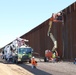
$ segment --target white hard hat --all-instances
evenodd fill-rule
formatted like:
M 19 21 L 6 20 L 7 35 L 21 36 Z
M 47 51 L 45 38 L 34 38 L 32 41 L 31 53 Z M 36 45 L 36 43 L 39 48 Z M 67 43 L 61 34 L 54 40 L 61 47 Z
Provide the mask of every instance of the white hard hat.
M 34 56 L 31 58 L 36 58 Z
M 58 16 L 62 15 L 60 14 L 62 13 L 57 13 Z

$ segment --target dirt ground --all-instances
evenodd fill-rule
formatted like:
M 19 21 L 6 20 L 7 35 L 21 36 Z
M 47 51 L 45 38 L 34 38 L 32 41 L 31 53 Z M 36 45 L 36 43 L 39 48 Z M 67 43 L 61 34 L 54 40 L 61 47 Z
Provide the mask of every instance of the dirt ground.
M 6 64 L 0 63 L 0 75 L 35 75 L 25 69 L 21 67 L 14 64 Z
M 34 74 L 30 72 L 26 69 L 23 68 L 16 64 L 11 64 L 13 63 L 8 64 L 6 61 L 1 59 L 1 55 L 0 57 L 0 75 L 34 75 Z
M 43 58 L 41 61 L 38 59 L 36 60 L 38 61 L 37 68 L 36 69 L 32 69 L 31 66 L 31 64 L 27 63 L 12 64 L 8 64 L 3 60 L 0 58 L 0 75 L 76 75 L 76 65 L 74 64 L 72 63 L 74 62 L 63 62 L 63 61 L 56 63 L 47 62 L 43 62 Z

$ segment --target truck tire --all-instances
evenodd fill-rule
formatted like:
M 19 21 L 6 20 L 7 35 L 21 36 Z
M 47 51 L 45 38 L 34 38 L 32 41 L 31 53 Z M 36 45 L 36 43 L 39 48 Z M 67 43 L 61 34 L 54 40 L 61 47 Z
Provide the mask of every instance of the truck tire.
M 15 59 L 14 58 L 12 62 L 15 63 Z
M 44 62 L 47 62 L 46 57 L 44 57 Z
M 13 59 L 13 63 L 16 64 L 18 64 L 18 60 L 17 59 Z
M 18 60 L 15 60 L 15 63 L 18 64 Z
M 45 57 L 44 60 L 44 62 L 48 62 L 49 61 L 47 57 Z
M 31 59 L 29 59 L 29 63 L 31 63 Z

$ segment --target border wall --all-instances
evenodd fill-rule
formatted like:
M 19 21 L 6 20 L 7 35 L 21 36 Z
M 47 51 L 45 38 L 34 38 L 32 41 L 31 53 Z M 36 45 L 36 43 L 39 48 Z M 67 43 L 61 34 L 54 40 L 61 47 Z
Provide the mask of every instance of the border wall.
M 64 18 L 64 24 L 60 23 L 53 23 L 52 29 L 51 31 L 56 39 L 57 41 L 58 46 L 57 50 L 60 57 L 68 60 L 74 60 L 72 59 L 76 58 L 76 2 L 74 3 L 63 10 L 61 10 L 65 13 Z M 51 39 L 49 39 L 51 38 L 47 36 L 47 32 L 49 27 L 49 19 L 47 20 L 46 21 L 42 23 L 38 26 L 27 33 L 21 36 L 21 38 L 25 38 L 29 40 L 29 44 L 34 50 L 34 51 L 39 53 L 41 57 L 44 57 L 45 51 L 46 49 L 50 49 L 51 50 L 53 46 L 53 43 Z

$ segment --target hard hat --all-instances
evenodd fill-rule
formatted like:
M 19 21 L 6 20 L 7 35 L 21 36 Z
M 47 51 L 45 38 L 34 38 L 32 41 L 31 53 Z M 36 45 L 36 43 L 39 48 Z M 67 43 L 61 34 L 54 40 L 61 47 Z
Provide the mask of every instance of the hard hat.
M 60 14 L 62 13 L 57 13 L 58 16 L 62 15 Z
M 34 56 L 31 58 L 36 58 Z

